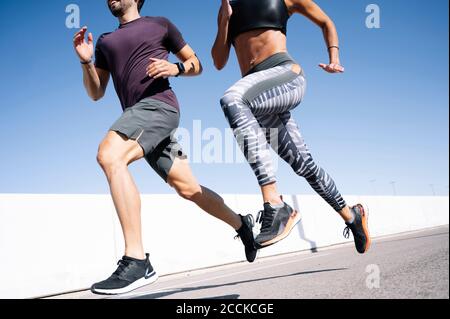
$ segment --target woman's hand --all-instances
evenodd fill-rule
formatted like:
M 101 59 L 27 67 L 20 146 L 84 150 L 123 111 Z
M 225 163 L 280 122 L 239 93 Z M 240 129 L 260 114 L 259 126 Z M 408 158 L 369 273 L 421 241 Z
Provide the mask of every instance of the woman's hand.
M 334 63 L 326 64 L 323 63 L 319 64 L 320 69 L 321 68 L 325 71 L 329 73 L 343 73 L 345 70 L 345 68 L 338 63 Z

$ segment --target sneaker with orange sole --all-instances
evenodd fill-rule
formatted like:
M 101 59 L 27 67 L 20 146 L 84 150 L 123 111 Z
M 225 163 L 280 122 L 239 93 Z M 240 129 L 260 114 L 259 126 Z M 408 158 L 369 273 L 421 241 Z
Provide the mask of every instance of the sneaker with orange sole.
M 272 245 L 286 238 L 301 219 L 299 213 L 287 204 L 284 202 L 282 207 L 275 208 L 269 203 L 264 203 L 264 210 L 259 212 L 257 222 L 262 223 L 260 234 L 254 239 L 258 248 L 264 248 Z
M 355 218 L 352 223 L 346 223 L 347 226 L 344 230 L 344 237 L 348 239 L 350 236 L 350 231 L 352 232 L 354 239 L 356 250 L 361 254 L 366 253 L 369 249 L 371 244 L 371 240 L 369 231 L 368 222 L 369 212 L 367 207 L 360 204 L 358 204 L 351 208 Z

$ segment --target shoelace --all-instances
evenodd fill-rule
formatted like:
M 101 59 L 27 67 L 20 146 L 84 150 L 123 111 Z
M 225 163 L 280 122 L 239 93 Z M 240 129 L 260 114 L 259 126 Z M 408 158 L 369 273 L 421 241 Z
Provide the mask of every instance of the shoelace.
M 245 217 L 246 219 L 247 217 L 250 222 L 251 226 L 252 229 L 254 227 L 255 223 L 253 215 L 248 215 L 243 217 L 245 220 Z M 233 238 L 236 240 L 241 238 L 242 237 L 238 234 Z M 244 221 L 244 220 L 242 221 L 243 225 L 247 225 Z
M 348 226 L 344 229 L 343 234 L 343 236 L 347 239 L 349 239 L 350 235 L 350 230 L 351 230 L 349 226 Z
M 125 261 L 121 259 L 121 260 L 118 261 L 117 265 L 119 266 L 115 272 L 114 271 L 113 275 L 120 276 L 122 275 L 125 270 L 126 270 L 129 265 L 129 262 Z
M 344 229 L 343 234 L 343 235 L 347 240 L 350 236 L 350 232 L 351 228 L 348 226 Z M 359 203 L 357 206 L 360 210 L 362 207 Z M 352 210 L 356 207 L 356 206 L 352 208 Z M 353 213 L 356 214 L 356 212 Z
M 264 210 L 262 210 L 258 212 L 258 216 L 257 217 L 256 222 L 261 224 L 261 232 L 262 232 L 267 229 L 270 229 L 274 220 L 275 212 L 271 210 L 270 211 Z

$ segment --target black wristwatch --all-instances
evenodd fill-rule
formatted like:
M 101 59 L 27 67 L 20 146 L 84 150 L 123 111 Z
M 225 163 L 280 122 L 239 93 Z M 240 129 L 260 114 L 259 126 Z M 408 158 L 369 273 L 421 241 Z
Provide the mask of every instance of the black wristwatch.
M 177 62 L 178 63 L 174 63 L 177 65 L 179 72 L 176 76 L 177 77 L 185 73 L 186 69 L 185 71 L 185 67 L 183 63 Z

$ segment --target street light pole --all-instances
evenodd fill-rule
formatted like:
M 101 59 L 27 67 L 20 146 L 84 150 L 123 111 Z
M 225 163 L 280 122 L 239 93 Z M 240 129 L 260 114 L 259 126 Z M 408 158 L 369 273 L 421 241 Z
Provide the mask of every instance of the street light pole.
M 377 194 L 375 186 L 376 179 L 373 179 L 369 181 L 371 184 L 373 193 L 375 194 L 373 195 L 377 195 Z
M 393 181 L 389 183 L 392 185 L 393 191 L 394 196 L 397 196 L 396 186 L 395 188 L 396 183 L 397 182 Z
M 432 192 L 433 196 L 437 196 L 436 195 L 434 187 L 434 184 L 429 184 L 430 187 Z

